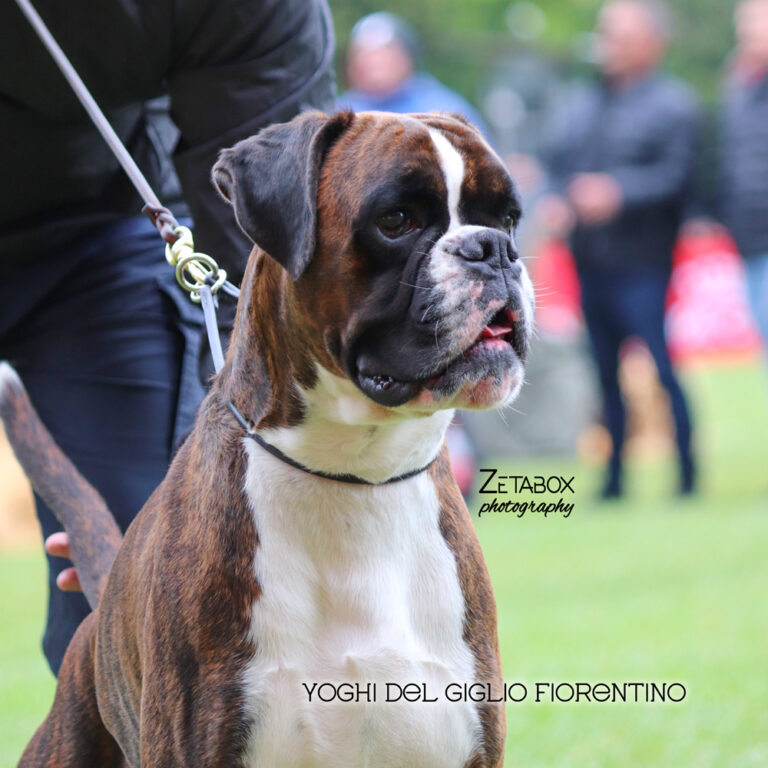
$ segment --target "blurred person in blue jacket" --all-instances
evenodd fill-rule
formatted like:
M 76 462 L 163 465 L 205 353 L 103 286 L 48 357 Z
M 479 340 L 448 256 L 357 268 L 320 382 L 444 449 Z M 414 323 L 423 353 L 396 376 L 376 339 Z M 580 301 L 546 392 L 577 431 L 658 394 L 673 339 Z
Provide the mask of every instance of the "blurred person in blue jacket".
M 687 203 L 695 164 L 699 117 L 696 102 L 687 86 L 659 72 L 670 39 L 667 9 L 654 0 L 611 0 L 600 10 L 597 28 L 599 78 L 571 94 L 553 125 L 545 157 L 555 193 L 540 201 L 539 215 L 551 231 L 569 236 L 580 279 L 583 312 L 602 389 L 606 425 L 613 443 L 602 496 L 615 498 L 623 493 L 622 451 L 625 435 L 626 416 L 618 379 L 620 347 L 629 336 L 644 340 L 654 359 L 661 383 L 668 392 L 675 425 L 680 471 L 680 493 L 687 494 L 694 490 L 694 464 L 691 448 L 691 422 L 687 403 L 670 361 L 664 330 L 665 300 L 672 269 L 673 250 Z
M 763 339 L 768 343 L 768 0 L 743 0 L 737 8 L 735 16 L 736 49 L 725 87 L 722 121 L 721 160 L 722 171 L 721 208 L 723 221 L 735 239 L 744 260 L 750 306 Z
M 479 127 L 485 136 L 489 137 L 488 129 L 476 109 L 460 95 L 429 74 L 418 69 L 422 46 L 418 33 L 408 22 L 388 12 L 377 12 L 360 19 L 352 29 L 347 59 L 346 73 L 350 89 L 339 98 L 339 105 L 358 111 L 385 111 L 399 113 L 438 111 L 460 114 Z

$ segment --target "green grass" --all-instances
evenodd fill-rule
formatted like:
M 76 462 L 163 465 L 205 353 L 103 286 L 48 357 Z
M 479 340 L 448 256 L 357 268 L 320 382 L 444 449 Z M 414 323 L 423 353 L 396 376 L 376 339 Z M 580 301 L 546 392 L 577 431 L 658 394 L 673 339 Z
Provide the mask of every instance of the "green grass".
M 542 681 L 563 682 L 682 681 L 688 694 L 681 704 L 550 704 L 526 702 L 508 705 L 507 765 L 511 767 L 602 768 L 760 768 L 768 765 L 768 400 L 764 369 L 758 366 L 691 370 L 685 378 L 694 403 L 702 468 L 702 492 L 698 499 L 680 502 L 673 497 L 674 466 L 661 458 L 632 464 L 629 479 L 630 500 L 604 505 L 593 501 L 599 478 L 597 471 L 574 460 L 533 460 L 486 463 L 515 474 L 575 475 L 575 509 L 570 518 L 502 515 L 486 516 L 476 522 L 496 591 L 505 678 L 529 685 Z M 1 555 L 0 566 L 0 766 L 12 766 L 50 703 L 54 687 L 39 650 L 44 603 L 43 561 L 37 554 Z M 474 499 L 469 508 L 476 514 L 480 499 Z
M 38 553 L 14 554 L 0 551 L 0 766 L 7 768 L 15 765 L 24 747 L 50 706 L 54 690 L 54 680 L 44 660 L 40 645 L 45 609 L 46 580 L 44 558 Z

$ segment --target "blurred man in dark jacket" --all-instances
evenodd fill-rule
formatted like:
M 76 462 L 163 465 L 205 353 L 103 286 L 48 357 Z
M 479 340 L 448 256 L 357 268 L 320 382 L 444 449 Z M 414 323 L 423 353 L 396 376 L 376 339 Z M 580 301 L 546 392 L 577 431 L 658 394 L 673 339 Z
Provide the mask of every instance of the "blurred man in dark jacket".
M 694 98 L 684 85 L 658 73 L 667 45 L 668 27 L 665 9 L 651 0 L 615 0 L 602 8 L 598 23 L 600 81 L 576 91 L 554 125 L 547 159 L 555 188 L 559 194 L 543 199 L 539 213 L 554 230 L 569 231 L 581 282 L 583 311 L 603 389 L 606 423 L 614 445 L 603 494 L 609 498 L 622 493 L 622 448 L 625 430 L 625 413 L 618 381 L 619 350 L 623 341 L 632 335 L 644 339 L 655 361 L 661 382 L 669 393 L 675 425 L 680 462 L 680 491 L 691 493 L 694 483 L 689 411 L 669 359 L 664 332 L 665 297 L 671 272 L 672 254 L 694 166 L 698 117 Z
M 737 8 L 735 19 L 736 25 L 737 49 L 726 87 L 723 112 L 722 151 L 722 211 L 724 222 L 734 236 L 745 263 L 750 304 L 756 321 L 764 339 L 768 344 L 768 0 L 745 0 Z
M 176 287 L 172 270 L 165 264 L 162 241 L 149 221 L 140 215 L 141 201 L 14 2 L 0 3 L 0 134 L 0 258 L 3 280 L 0 308 L 0 356 L 14 363 L 51 433 L 87 479 L 102 493 L 122 528 L 126 528 L 166 472 L 175 441 L 188 427 L 204 390 L 198 375 L 199 312 Z M 326 0 L 104 0 L 100 2 L 36 0 L 35 6 L 161 197 L 178 215 L 181 209 L 172 198 L 176 171 L 183 197 L 193 218 L 196 248 L 214 256 L 237 282 L 251 248 L 210 182 L 210 171 L 219 150 L 273 122 L 287 120 L 306 107 L 333 108 L 332 29 Z M 82 594 L 64 593 L 54 586 L 76 587 L 66 560 L 49 557 L 50 602 L 43 650 L 56 672 L 70 638 L 89 608 Z M 37 510 L 45 537 L 60 529 L 48 508 L 37 498 Z M 154 99 L 168 95 L 175 129 Z

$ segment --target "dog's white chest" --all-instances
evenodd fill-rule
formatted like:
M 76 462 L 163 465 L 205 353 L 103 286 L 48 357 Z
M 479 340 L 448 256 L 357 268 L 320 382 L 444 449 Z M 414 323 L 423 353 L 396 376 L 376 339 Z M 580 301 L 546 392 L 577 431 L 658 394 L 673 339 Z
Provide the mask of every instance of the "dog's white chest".
M 474 658 L 462 638 L 464 606 L 454 558 L 438 528 L 439 507 L 432 484 L 425 473 L 403 482 L 377 488 L 349 486 L 300 475 L 251 444 L 246 488 L 253 509 L 259 541 L 253 564 L 262 593 L 254 608 L 251 630 L 257 651 L 245 674 L 245 686 L 255 725 L 249 739 L 247 764 L 261 768 L 380 767 L 426 766 L 433 768 L 466 766 L 477 743 L 479 722 L 472 703 L 445 701 L 446 685 L 474 680 Z M 319 686 L 325 683 L 322 698 L 331 698 L 333 687 L 345 682 L 376 693 L 375 703 L 363 694 L 358 701 L 319 701 Z M 405 683 L 416 683 L 438 702 L 387 702 Z M 349 686 L 338 689 L 343 694 L 355 690 Z M 317 682 L 311 701 L 308 689 Z

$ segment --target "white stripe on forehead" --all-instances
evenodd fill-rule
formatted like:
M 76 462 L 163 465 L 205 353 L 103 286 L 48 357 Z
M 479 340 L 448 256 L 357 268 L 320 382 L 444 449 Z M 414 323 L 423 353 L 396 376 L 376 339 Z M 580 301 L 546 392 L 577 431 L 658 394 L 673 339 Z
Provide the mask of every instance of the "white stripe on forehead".
M 461 188 L 464 176 L 464 161 L 461 155 L 446 137 L 439 131 L 430 128 L 429 132 L 436 147 L 447 189 L 450 222 L 448 231 L 458 228 L 461 224 L 459 216 L 459 207 Z

